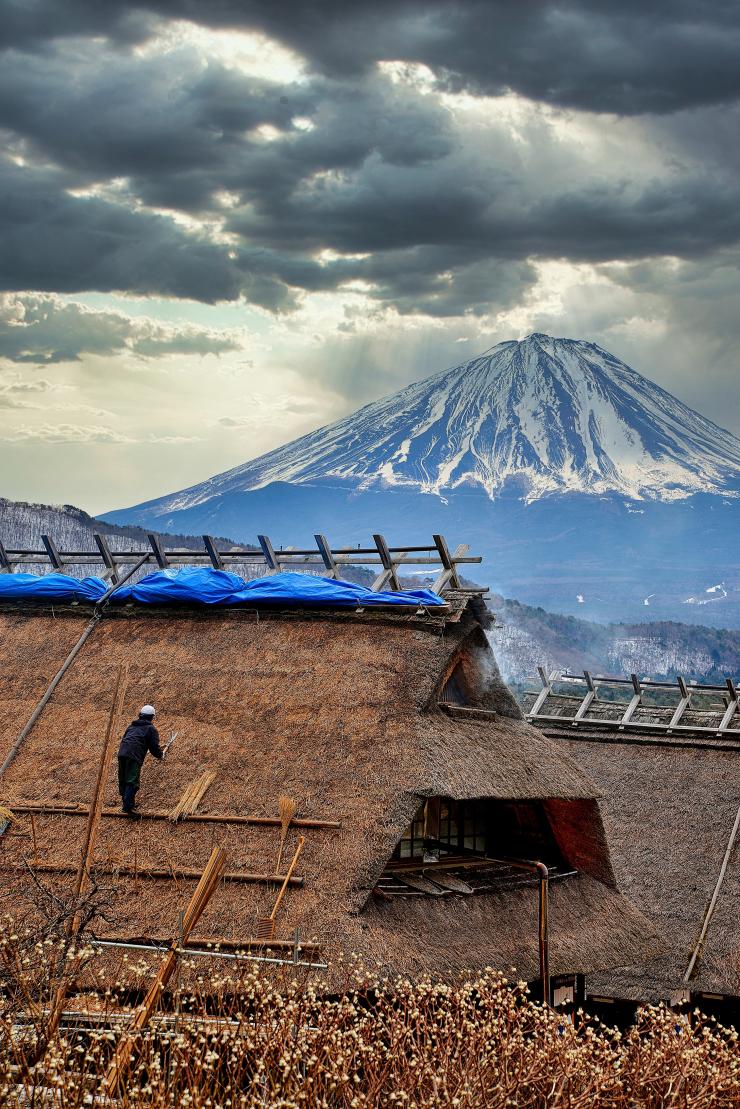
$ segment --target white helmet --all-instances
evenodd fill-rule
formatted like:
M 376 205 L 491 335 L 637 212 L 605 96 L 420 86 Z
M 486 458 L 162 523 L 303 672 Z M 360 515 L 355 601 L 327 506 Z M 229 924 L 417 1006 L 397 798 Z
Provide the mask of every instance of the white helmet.
M 156 714 L 155 708 L 151 705 L 144 705 L 140 711 L 140 716 L 148 716 L 153 718 Z

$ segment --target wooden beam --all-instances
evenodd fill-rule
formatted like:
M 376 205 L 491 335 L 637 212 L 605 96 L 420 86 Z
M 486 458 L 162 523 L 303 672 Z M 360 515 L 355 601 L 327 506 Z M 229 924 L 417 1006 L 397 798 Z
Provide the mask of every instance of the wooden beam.
M 375 533 L 373 537 L 383 569 L 376 577 L 371 586 L 372 591 L 378 592 L 384 590 L 389 584 L 393 590 L 400 591 L 401 586 L 397 576 L 397 565 L 403 559 L 403 555 L 398 559 L 394 560 L 384 536 Z
M 5 548 L 0 540 L 0 573 L 13 573 L 13 566 L 11 563 Z
M 126 865 L 95 865 L 94 873 L 128 877 L 132 877 L 165 881 L 183 881 L 198 880 L 202 874 L 199 870 L 190 868 L 145 868 Z M 280 885 L 285 881 L 286 874 L 264 874 L 251 872 L 231 871 L 223 874 L 225 881 L 237 883 Z M 75 874 L 78 868 L 72 864 L 60 863 L 40 863 L 31 869 L 36 873 L 61 874 Z M 0 865 L 0 871 L 27 872 L 27 865 L 11 863 Z M 290 886 L 303 887 L 305 882 L 303 877 L 291 876 L 289 882 Z
M 341 577 L 338 564 L 333 554 L 327 539 L 321 533 L 316 533 L 314 536 L 320 554 L 326 570 L 326 576 L 335 579 L 339 580 Z
M 94 532 L 93 536 L 105 566 L 106 566 L 106 575 L 103 577 L 109 577 L 114 584 L 118 584 L 119 580 L 119 576 L 118 569 L 106 537 L 100 533 Z
M 681 719 L 690 703 L 691 695 L 682 676 L 677 675 L 677 682 L 681 695 L 680 700 L 667 727 L 667 733 L 670 734 L 671 730 L 679 724 Z
M 55 571 L 62 570 L 64 565 L 63 557 L 58 550 L 54 541 L 49 535 L 42 535 L 41 538 L 52 566 Z
M 716 734 L 720 735 L 729 729 L 732 720 L 735 714 L 738 710 L 738 693 L 733 681 L 731 678 L 726 678 L 729 695 L 728 704 Z
M 282 572 L 282 568 L 278 557 L 268 536 L 264 535 L 258 535 L 258 539 L 267 567 L 267 575 L 273 575 Z
M 642 688 L 638 676 L 632 672 L 631 677 L 634 692 L 631 700 L 619 722 L 619 726 L 623 729 L 625 725 L 629 723 L 635 712 L 642 702 Z
M 543 667 L 538 666 L 538 673 L 543 687 L 532 706 L 530 712 L 526 714 L 526 718 L 530 720 L 538 716 L 547 698 L 552 692 L 553 683 L 558 678 L 558 672 L 555 671 L 548 677 Z
M 156 561 L 160 569 L 164 569 L 168 568 L 170 564 L 167 556 L 161 544 L 159 537 L 153 533 L 148 533 L 148 539 Z
M 463 557 L 469 549 L 468 544 L 461 544 L 456 549 L 454 555 L 450 553 L 445 537 L 436 533 L 433 537 L 443 567 L 442 571 L 432 586 L 432 590 L 441 595 L 450 584 L 453 589 L 458 590 L 462 588 L 457 571 L 457 559 Z
M 232 814 L 193 813 L 182 816 L 180 822 L 195 822 L 278 827 L 282 824 L 278 817 L 247 816 Z M 88 816 L 88 808 L 80 805 L 56 805 L 39 802 L 22 801 L 10 803 L 14 812 L 26 814 L 37 813 L 44 815 Z M 334 830 L 342 827 L 341 821 L 337 821 L 307 818 L 292 818 L 289 827 Z M 136 810 L 140 819 L 169 821 L 168 811 L 148 810 Z M 102 815 L 106 817 L 131 819 L 118 808 L 102 810 Z
M 219 570 L 224 570 L 224 565 L 223 560 L 217 548 L 215 540 L 211 535 L 202 535 L 205 547 L 213 568 Z
M 590 672 L 584 670 L 584 678 L 587 688 L 586 694 L 582 700 L 572 722 L 574 727 L 584 719 L 592 703 L 596 697 L 596 689 L 592 678 Z

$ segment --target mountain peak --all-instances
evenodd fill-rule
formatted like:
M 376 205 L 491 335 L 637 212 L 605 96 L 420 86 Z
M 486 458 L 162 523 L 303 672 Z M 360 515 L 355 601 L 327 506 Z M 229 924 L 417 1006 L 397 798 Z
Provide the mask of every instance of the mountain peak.
M 350 489 L 389 488 L 441 495 L 463 487 L 480 487 L 493 499 L 512 484 L 527 501 L 561 493 L 614 494 L 634 500 L 680 500 L 702 491 L 740 497 L 740 441 L 594 343 L 533 333 L 522 340 L 502 342 L 488 351 L 368 405 L 349 416 L 195 487 L 153 503 L 163 515 L 205 503 L 216 497 L 258 489 L 279 481 L 295 485 L 339 485 Z

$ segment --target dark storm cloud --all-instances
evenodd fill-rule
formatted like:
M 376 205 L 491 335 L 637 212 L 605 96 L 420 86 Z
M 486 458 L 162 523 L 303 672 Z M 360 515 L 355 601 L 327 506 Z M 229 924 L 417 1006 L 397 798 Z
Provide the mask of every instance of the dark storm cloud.
M 142 0 L 138 5 L 114 0 L 68 0 L 62 5 L 53 0 L 6 0 L 0 7 L 5 40 L 28 48 L 60 35 L 107 35 L 123 45 L 142 40 L 153 31 L 157 19 L 183 18 L 215 28 L 259 29 L 302 54 L 316 70 L 345 77 L 365 71 L 377 61 L 403 59 L 427 64 L 447 86 L 495 94 L 508 90 L 552 104 L 622 114 L 669 112 L 689 106 L 727 102 L 740 96 L 739 36 L 740 10 L 735 0 L 720 0 L 699 4 L 685 0 L 559 0 L 528 0 L 519 4 L 504 0 L 324 0 L 321 4 L 277 3 L 273 0 Z
M 439 0 L 338 4 L 186 3 L 7 3 L 0 1 L 6 43 L 0 67 L 0 122 L 14 158 L 0 164 L 0 289 L 76 292 L 90 289 L 189 298 L 211 303 L 239 298 L 275 313 L 295 310 L 302 293 L 359 287 L 383 306 L 435 316 L 476 315 L 521 302 L 536 276 L 533 259 L 566 259 L 599 263 L 664 256 L 699 258 L 740 239 L 740 189 L 726 123 L 713 134 L 714 109 L 647 117 L 627 126 L 624 153 L 606 167 L 588 156 L 589 143 L 570 142 L 528 122 L 517 135 L 494 117 L 477 140 L 435 94 L 391 79 L 373 66 L 382 57 L 424 61 L 436 72 L 440 87 L 496 92 L 508 89 L 551 103 L 625 112 L 661 112 L 736 96 L 725 59 L 738 45 L 736 6 L 671 5 L 443 3 Z M 308 58 L 308 77 L 285 84 L 247 75 L 184 44 L 137 53 L 130 46 L 154 36 L 167 18 L 185 18 L 214 27 L 260 29 Z M 639 162 L 644 151 L 662 150 L 662 164 L 648 173 Z M 201 221 L 200 234 L 176 221 L 179 212 Z M 740 89 L 740 65 L 731 72 Z
M 202 238 L 185 233 L 173 220 L 88 196 L 74 197 L 65 190 L 72 183 L 59 172 L 20 167 L 8 161 L 0 163 L 0 238 L 4 246 L 0 259 L 0 290 L 38 290 L 64 292 L 125 290 L 137 293 L 192 298 L 210 303 L 238 296 L 241 277 L 225 251 Z

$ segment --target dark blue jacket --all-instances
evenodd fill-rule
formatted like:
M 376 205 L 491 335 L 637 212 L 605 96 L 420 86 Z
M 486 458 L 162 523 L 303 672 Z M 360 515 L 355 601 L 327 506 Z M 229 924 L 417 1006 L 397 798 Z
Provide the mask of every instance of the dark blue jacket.
M 159 743 L 159 735 L 157 730 L 148 718 L 140 717 L 126 728 L 119 748 L 118 757 L 126 757 L 134 760 L 142 765 L 148 751 L 159 760 L 162 756 L 162 750 Z

